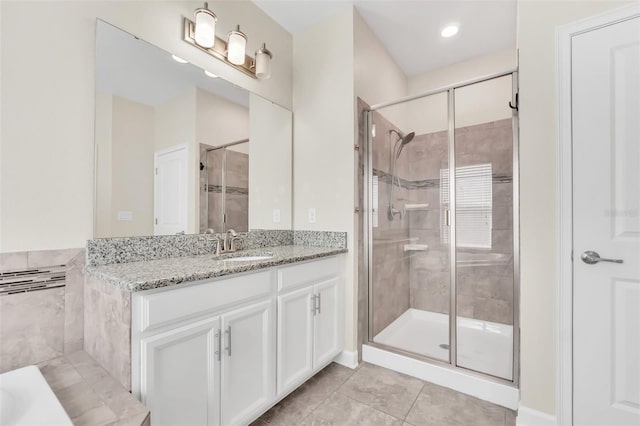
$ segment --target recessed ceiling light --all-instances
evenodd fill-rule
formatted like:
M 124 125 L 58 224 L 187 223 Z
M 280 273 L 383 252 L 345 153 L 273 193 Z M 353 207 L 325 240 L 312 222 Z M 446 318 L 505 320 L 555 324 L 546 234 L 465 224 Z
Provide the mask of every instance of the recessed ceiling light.
M 206 70 L 204 70 L 205 75 L 207 75 L 207 76 L 212 78 L 216 78 L 219 76 Z
M 184 64 L 189 62 L 185 60 L 180 57 L 176 56 L 177 55 L 172 55 L 172 57 L 176 62 Z
M 451 37 L 458 33 L 459 28 L 456 24 L 452 24 L 447 26 L 441 31 L 441 36 L 446 38 Z

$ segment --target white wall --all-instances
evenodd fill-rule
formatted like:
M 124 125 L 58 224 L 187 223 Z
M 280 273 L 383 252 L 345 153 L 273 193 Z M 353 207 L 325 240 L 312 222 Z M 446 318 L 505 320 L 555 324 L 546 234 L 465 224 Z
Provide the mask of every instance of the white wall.
M 111 230 L 112 216 L 111 218 L 112 204 L 112 135 L 113 125 L 112 121 L 113 105 L 113 97 L 111 94 L 97 93 L 95 103 L 96 107 L 95 122 L 96 187 L 95 232 L 96 236 L 107 236 L 112 235 Z
M 408 78 L 396 63 L 377 37 L 356 10 L 354 14 L 354 64 L 355 86 L 356 95 L 371 106 L 375 104 L 401 98 L 408 94 Z M 387 118 L 401 127 L 406 119 L 404 109 L 395 109 L 384 114 Z
M 292 193 L 293 189 L 292 174 L 292 149 L 293 125 L 291 112 L 255 94 L 250 95 L 250 132 L 249 155 L 249 229 L 292 229 Z M 280 223 L 273 222 L 273 210 L 277 208 L 280 212 Z
M 409 78 L 408 83 L 408 95 L 422 93 L 459 82 L 515 68 L 517 63 L 515 49 L 506 49 L 460 62 Z M 508 94 L 506 102 L 510 101 L 511 85 L 511 80 L 508 76 L 461 89 L 456 92 L 456 127 L 464 127 L 511 117 L 511 110 L 506 108 L 504 96 L 496 96 L 496 94 Z M 444 93 L 412 101 L 406 105 L 407 122 L 405 132 L 414 131 L 418 134 L 423 134 L 446 130 L 448 125 L 447 95 Z
M 249 138 L 249 109 L 233 102 L 204 90 L 198 88 L 196 91 L 196 123 L 195 136 L 198 144 L 202 143 L 212 146 L 218 146 Z
M 112 102 L 112 130 L 111 157 L 112 161 L 111 210 L 105 214 L 111 217 L 110 236 L 152 235 L 154 212 L 153 204 L 154 132 L 155 113 L 154 108 L 114 95 Z M 131 211 L 134 219 L 130 221 L 121 221 L 117 219 L 118 211 Z
M 345 349 L 355 351 L 356 343 L 355 279 L 354 256 L 355 216 L 353 210 L 356 196 L 354 179 L 355 175 L 355 112 L 354 81 L 353 6 L 346 6 L 343 10 L 295 36 L 294 45 L 294 229 L 305 230 L 347 231 L 348 235 L 348 245 L 345 293 Z M 312 224 L 307 221 L 308 208 L 316 208 L 317 222 Z
M 254 80 L 182 41 L 182 18 L 193 14 L 194 9 L 202 6 L 202 2 L 100 1 L 67 1 L 45 2 L 2 1 L 0 5 L 2 34 L 1 45 L 2 127 L 1 131 L 2 149 L 0 180 L 0 197 L 2 201 L 0 247 L 1 252 L 76 247 L 82 247 L 93 234 L 94 161 L 93 156 L 95 92 L 95 19 L 100 18 L 166 50 L 170 51 L 240 86 L 255 92 L 287 107 L 292 106 L 292 36 L 249 1 L 210 1 L 209 6 L 219 15 L 218 34 L 223 36 L 238 23 L 249 36 L 248 51 L 253 53 L 264 41 L 274 54 L 272 78 L 266 81 Z M 24 173 L 25 163 L 40 173 Z M 48 190 L 40 190 L 35 197 L 33 188 L 39 188 L 45 182 Z M 26 22 L 30 31 L 24 31 Z
M 520 147 L 521 259 L 521 401 L 524 406 L 551 414 L 555 413 L 556 357 L 556 325 L 557 255 L 556 248 L 557 230 L 555 224 L 557 208 L 556 201 L 556 153 L 557 145 L 556 130 L 557 120 L 556 89 L 555 30 L 557 26 L 575 21 L 621 5 L 623 2 L 603 1 L 519 1 L 518 35 L 520 82 Z

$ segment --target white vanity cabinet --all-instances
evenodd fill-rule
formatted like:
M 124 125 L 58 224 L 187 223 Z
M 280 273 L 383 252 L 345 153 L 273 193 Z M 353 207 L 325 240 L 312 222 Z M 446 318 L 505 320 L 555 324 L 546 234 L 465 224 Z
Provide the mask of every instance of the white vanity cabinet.
M 266 300 L 222 315 L 223 347 L 221 370 L 221 415 L 222 425 L 240 425 L 248 423 L 268 408 L 275 395 L 275 349 L 274 304 L 272 300 Z
M 342 351 L 342 313 L 340 276 L 338 272 L 340 267 L 338 258 L 331 258 L 308 264 L 295 265 L 278 270 L 278 281 L 279 293 L 278 297 L 277 390 L 278 396 L 284 396 L 305 381 L 313 374 L 331 362 Z
M 140 343 L 142 359 L 140 385 L 141 400 L 154 414 L 153 425 L 219 425 L 220 387 L 220 363 L 213 362 L 217 357 L 217 343 L 220 330 L 220 317 L 213 317 L 157 333 L 141 339 Z
M 334 257 L 175 287 L 162 288 L 133 293 L 131 338 L 132 342 L 132 392 L 150 409 L 152 425 L 246 425 L 257 418 L 284 396 L 330 362 L 342 349 L 342 284 L 341 273 L 342 257 Z

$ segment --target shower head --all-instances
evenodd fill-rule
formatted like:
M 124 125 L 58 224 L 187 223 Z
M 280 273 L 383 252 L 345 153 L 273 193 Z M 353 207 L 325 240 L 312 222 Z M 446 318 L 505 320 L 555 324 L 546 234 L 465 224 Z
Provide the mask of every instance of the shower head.
M 407 144 L 413 140 L 415 136 L 415 132 L 411 132 L 402 137 L 401 140 L 401 146 L 403 146 Z
M 403 150 L 404 146 L 411 142 L 414 138 L 415 136 L 415 132 L 411 132 L 407 134 L 404 134 L 394 129 L 390 129 L 389 133 L 396 133 L 400 139 L 395 143 L 400 145 L 399 146 L 395 155 L 396 158 L 398 158 Z

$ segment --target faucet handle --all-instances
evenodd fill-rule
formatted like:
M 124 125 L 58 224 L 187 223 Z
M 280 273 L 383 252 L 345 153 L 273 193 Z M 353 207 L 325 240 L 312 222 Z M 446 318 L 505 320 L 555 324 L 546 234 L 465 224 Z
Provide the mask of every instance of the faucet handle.
M 233 236 L 230 240 L 230 244 L 229 251 L 234 252 L 236 251 L 235 242 L 240 239 L 240 237 L 236 235 L 237 236 Z

